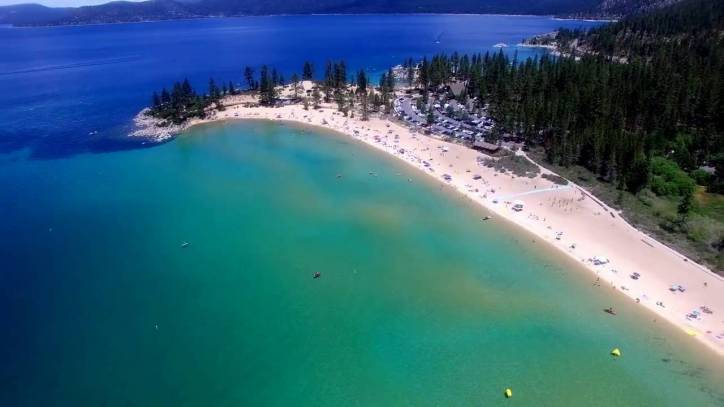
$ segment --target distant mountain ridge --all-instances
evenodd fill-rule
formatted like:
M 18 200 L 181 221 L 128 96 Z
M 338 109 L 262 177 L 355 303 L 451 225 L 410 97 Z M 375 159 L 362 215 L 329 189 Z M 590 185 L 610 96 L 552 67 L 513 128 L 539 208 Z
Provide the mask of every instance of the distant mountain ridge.
M 517 1 L 501 0 L 461 0 L 453 2 L 441 0 L 216 0 L 151 0 L 139 2 L 116 1 L 100 5 L 69 8 L 52 8 L 34 4 L 24 4 L 0 7 L 0 24 L 9 24 L 21 26 L 46 25 L 66 25 L 149 21 L 187 18 L 226 17 L 248 15 L 336 13 L 346 14 L 367 13 L 448 13 L 471 14 L 529 14 L 598 17 L 606 17 L 640 11 L 677 1 L 673 0 L 521 0 Z
M 53 8 L 47 7 L 37 4 L 20 4 L 8 6 L 0 6 L 0 24 L 27 25 L 41 25 L 62 19 L 71 13 L 71 9 L 67 8 Z
M 570 13 L 574 17 L 590 17 L 599 18 L 604 17 L 617 19 L 629 16 L 648 12 L 678 3 L 683 0 L 601 0 L 593 9 Z

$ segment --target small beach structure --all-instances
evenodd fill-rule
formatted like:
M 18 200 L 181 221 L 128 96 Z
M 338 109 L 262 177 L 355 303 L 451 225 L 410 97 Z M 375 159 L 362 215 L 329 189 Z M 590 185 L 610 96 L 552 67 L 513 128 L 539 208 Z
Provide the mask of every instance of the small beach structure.
M 520 200 L 515 200 L 514 202 L 513 200 L 512 210 L 519 212 L 523 210 L 524 208 L 524 202 Z
M 489 143 L 479 138 L 473 142 L 473 149 L 479 150 L 484 152 L 493 153 L 499 150 L 500 148 L 501 147 L 495 144 Z

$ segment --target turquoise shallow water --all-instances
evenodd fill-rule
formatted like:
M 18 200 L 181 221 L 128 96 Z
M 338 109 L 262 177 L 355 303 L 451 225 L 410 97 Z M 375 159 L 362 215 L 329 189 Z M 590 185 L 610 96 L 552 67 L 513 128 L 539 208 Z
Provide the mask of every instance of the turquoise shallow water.
M 22 153 L 0 156 L 0 199 L 3 221 L 0 225 L 2 356 L 0 364 L 0 405 L 331 405 L 562 405 L 703 406 L 724 404 L 724 364 L 693 341 L 606 289 L 591 287 L 591 277 L 524 234 L 496 222 L 481 223 L 476 208 L 403 165 L 344 137 L 264 122 L 247 122 L 202 126 L 167 144 L 150 149 L 46 161 L 26 160 Z M 622 312 L 615 319 L 600 311 L 611 304 Z M 625 356 L 615 360 L 607 353 L 620 346 Z M 512 386 L 514 399 L 503 400 L 502 390 Z

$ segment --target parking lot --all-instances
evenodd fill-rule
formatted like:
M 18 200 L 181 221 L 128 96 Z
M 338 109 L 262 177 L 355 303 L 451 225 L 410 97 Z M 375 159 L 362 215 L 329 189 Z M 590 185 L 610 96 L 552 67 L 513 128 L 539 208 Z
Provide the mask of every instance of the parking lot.
M 493 126 L 491 118 L 486 117 L 480 117 L 473 114 L 469 114 L 470 120 L 462 121 L 449 116 L 446 111 L 446 105 L 438 103 L 431 99 L 430 105 L 435 119 L 434 123 L 428 127 L 430 131 L 458 139 L 471 141 L 475 139 L 484 138 L 487 133 L 489 133 Z M 423 126 L 427 127 L 427 114 L 420 112 L 415 103 L 415 99 L 409 96 L 399 97 L 394 101 L 394 110 L 405 121 L 413 125 Z M 458 105 L 457 109 L 465 109 L 465 107 Z

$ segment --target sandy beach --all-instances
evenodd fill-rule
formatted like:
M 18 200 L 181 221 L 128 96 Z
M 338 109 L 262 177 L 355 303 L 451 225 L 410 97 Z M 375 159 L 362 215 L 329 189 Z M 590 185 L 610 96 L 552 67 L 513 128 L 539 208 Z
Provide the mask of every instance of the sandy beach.
M 706 345 L 719 355 L 724 357 L 724 279 L 631 226 L 618 213 L 575 184 L 557 185 L 540 175 L 552 173 L 543 168 L 535 178 L 515 177 L 478 164 L 478 159 L 488 157 L 473 149 L 414 132 L 398 122 L 372 116 L 368 121 L 345 117 L 330 103 L 318 109 L 305 110 L 300 104 L 277 107 L 245 107 L 246 103 L 255 101 L 251 96 L 228 96 L 223 100 L 227 110 L 217 111 L 207 119 L 190 121 L 186 127 L 203 123 L 226 120 L 261 119 L 295 122 L 329 129 L 368 144 L 405 162 L 443 183 L 480 205 L 492 219 L 480 221 L 483 228 L 485 222 L 505 219 L 519 226 L 574 260 L 591 273 L 592 284 L 603 290 L 616 290 L 682 329 L 694 339 Z M 522 201 L 523 210 L 513 210 L 513 201 Z M 641 277 L 632 278 L 635 272 Z

